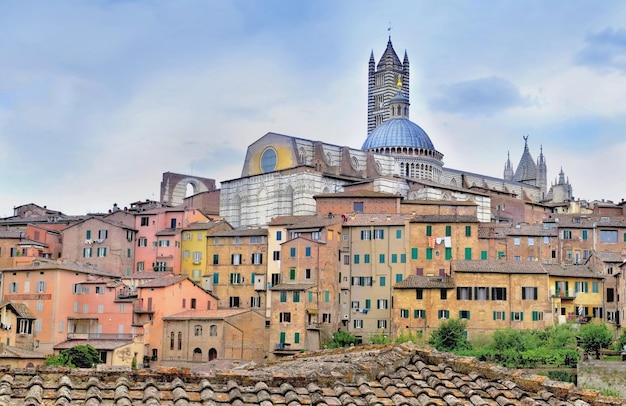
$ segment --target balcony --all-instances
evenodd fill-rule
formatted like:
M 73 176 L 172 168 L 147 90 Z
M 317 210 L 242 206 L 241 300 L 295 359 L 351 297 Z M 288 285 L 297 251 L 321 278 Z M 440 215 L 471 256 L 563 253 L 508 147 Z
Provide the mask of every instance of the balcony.
M 173 272 L 173 267 L 161 266 L 154 266 L 153 269 L 154 272 Z
M 133 341 L 133 334 L 117 333 L 67 333 L 67 340 L 112 340 Z
M 561 291 L 556 291 L 556 293 L 553 289 L 551 292 L 553 298 L 559 298 L 562 300 L 572 300 L 576 299 L 577 293 L 578 292 L 570 292 L 569 290 Z
M 274 349 L 273 353 L 276 355 L 285 355 L 283 356 L 293 355 L 301 351 L 297 349 L 292 349 L 290 348 L 291 344 L 289 343 L 277 343 L 274 345 Z
M 320 330 L 321 323 L 311 323 L 307 325 L 306 329 L 309 330 Z
M 123 288 L 117 292 L 115 301 L 117 302 L 122 301 L 122 302 L 127 301 L 131 301 L 137 298 L 137 290 L 132 288 L 126 287 Z
M 151 305 L 145 306 L 141 304 L 134 304 L 133 309 L 134 313 L 141 314 L 150 314 L 154 313 L 154 309 Z

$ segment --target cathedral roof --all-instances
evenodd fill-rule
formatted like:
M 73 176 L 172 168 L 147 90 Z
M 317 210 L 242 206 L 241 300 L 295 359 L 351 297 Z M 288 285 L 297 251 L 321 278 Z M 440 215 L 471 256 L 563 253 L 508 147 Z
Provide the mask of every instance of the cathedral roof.
M 384 122 L 372 131 L 365 141 L 362 147 L 364 151 L 378 148 L 391 147 L 400 147 L 423 148 L 433 150 L 435 149 L 427 133 L 420 126 L 405 118 L 394 118 Z
M 387 48 L 381 57 L 377 66 L 378 70 L 388 62 L 395 66 L 402 67 L 402 64 L 394 49 L 390 37 L 387 44 Z
M 521 158 L 514 175 L 514 180 L 517 181 L 522 182 L 530 180 L 537 180 L 537 167 L 529 151 L 527 143 L 525 145 L 524 151 Z

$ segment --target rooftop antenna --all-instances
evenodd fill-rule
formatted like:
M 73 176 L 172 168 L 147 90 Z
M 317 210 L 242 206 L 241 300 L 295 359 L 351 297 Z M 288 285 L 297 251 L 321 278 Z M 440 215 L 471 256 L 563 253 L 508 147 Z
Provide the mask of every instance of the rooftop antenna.
M 392 28 L 391 22 L 390 21 L 387 29 L 389 38 L 390 41 L 391 37 L 391 33 L 390 35 Z

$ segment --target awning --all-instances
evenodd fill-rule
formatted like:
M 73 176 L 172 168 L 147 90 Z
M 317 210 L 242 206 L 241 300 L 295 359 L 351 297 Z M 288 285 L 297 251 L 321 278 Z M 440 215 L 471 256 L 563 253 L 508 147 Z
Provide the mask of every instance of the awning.
M 310 314 L 315 315 L 319 314 L 319 310 L 317 309 L 306 309 L 307 313 Z

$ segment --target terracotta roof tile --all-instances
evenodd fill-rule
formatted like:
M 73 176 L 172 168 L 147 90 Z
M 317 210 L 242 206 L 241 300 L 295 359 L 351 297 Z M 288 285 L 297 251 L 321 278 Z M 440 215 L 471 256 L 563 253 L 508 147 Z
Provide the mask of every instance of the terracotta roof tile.
M 546 274 L 547 272 L 545 268 L 537 261 L 496 260 L 455 260 L 451 262 L 453 272 L 484 273 L 508 273 L 531 274 Z

